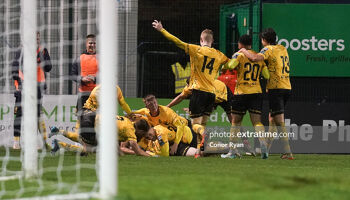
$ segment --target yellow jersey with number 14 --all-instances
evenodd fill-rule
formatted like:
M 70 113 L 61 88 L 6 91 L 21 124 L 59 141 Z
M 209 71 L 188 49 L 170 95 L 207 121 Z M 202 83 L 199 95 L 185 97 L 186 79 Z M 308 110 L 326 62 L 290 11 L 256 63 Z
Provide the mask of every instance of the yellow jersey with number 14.
M 263 56 L 265 61 L 267 61 L 267 64 L 270 75 L 270 79 L 268 81 L 266 86 L 267 90 L 272 89 L 291 89 L 290 77 L 289 72 L 290 74 L 290 65 L 288 53 L 285 47 L 281 45 L 270 45 L 266 46 L 261 50 L 259 54 Z
M 192 90 L 193 89 L 199 90 L 211 93 L 215 93 L 214 79 L 217 75 L 220 66 L 224 64 L 230 60 L 220 51 L 210 47 L 206 46 L 202 46 L 191 44 L 187 44 L 185 48 L 185 52 L 190 55 L 191 73 L 189 86 L 190 85 Z

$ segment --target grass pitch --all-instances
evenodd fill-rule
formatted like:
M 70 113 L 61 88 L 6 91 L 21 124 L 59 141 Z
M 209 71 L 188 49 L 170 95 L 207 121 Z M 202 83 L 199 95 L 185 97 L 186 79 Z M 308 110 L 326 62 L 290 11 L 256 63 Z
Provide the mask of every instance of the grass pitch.
M 215 156 L 196 159 L 187 157 L 149 158 L 134 156 L 126 156 L 119 158 L 119 166 L 118 199 L 126 200 L 130 199 L 190 199 L 236 199 L 240 200 L 245 199 L 350 199 L 350 155 L 296 155 L 296 160 L 280 160 L 279 155 L 271 155 L 268 160 L 262 160 L 257 157 L 244 157 L 240 159 L 222 159 Z M 62 182 L 71 183 L 67 185 L 61 184 L 61 192 L 57 188 L 58 176 L 55 169 L 59 161 L 59 156 L 46 156 L 43 163 L 46 169 L 42 178 L 45 187 L 39 194 L 44 195 L 69 192 L 73 188 L 77 178 L 75 167 L 76 157 L 74 153 L 66 153 L 63 161 Z M 97 179 L 93 169 L 85 168 L 80 171 L 80 182 L 79 192 L 91 191 Z M 0 191 L 18 191 L 20 180 L 8 181 L 1 185 Z M 80 158 L 81 164 L 91 167 L 95 162 L 95 155 Z M 40 186 L 39 182 L 35 180 L 29 182 L 25 181 L 23 185 L 34 188 Z M 15 170 L 20 168 L 20 162 L 10 162 L 8 168 Z M 32 196 L 38 193 L 37 189 L 32 191 L 23 192 L 22 196 Z M 10 193 L 1 198 L 14 198 L 17 193 Z M 20 152 L 11 152 L 13 157 Z

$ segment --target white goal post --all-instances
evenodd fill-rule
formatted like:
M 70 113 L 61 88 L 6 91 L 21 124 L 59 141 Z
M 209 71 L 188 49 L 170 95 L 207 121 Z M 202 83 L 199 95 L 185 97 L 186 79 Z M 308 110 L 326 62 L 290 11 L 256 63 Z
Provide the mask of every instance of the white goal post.
M 22 53 L 20 59 L 23 58 L 23 79 L 22 100 L 23 114 L 21 132 L 21 145 L 19 150 L 14 147 L 10 150 L 10 145 L 1 146 L 0 161 L 2 170 L 0 174 L 0 199 L 12 196 L 17 199 L 84 199 L 88 198 L 111 199 L 117 197 L 117 165 L 118 161 L 117 150 L 118 138 L 116 133 L 117 97 L 116 91 L 119 53 L 118 43 L 120 43 L 118 25 L 118 5 L 123 4 L 118 0 L 90 0 L 85 1 L 75 0 L 46 1 L 42 0 L 7 0 L 0 4 L 0 13 L 3 9 L 6 20 L 6 31 L 0 33 L 1 39 L 6 38 L 6 44 L 0 47 L 8 50 L 4 56 L 7 61 L 0 61 L 1 66 L 6 66 L 6 74 L 1 77 L 5 79 L 6 89 L 2 90 L 0 104 L 7 101 L 2 96 L 8 95 L 13 98 L 14 86 L 12 89 L 11 67 L 15 51 L 21 49 Z M 41 33 L 44 42 L 43 47 L 47 48 L 50 54 L 52 63 L 57 67 L 49 73 L 55 74 L 51 78 L 51 83 L 56 79 L 59 83 L 48 87 L 52 92 L 57 94 L 57 106 L 67 96 L 75 92 L 68 92 L 68 66 L 73 59 L 67 55 L 67 50 L 71 44 L 73 58 L 80 53 L 79 45 L 85 47 L 85 36 L 77 35 L 86 26 L 87 34 L 97 34 L 97 51 L 99 74 L 99 82 L 101 86 L 99 102 L 100 108 L 100 128 L 97 132 L 98 138 L 98 146 L 96 156 L 96 162 L 86 164 L 80 155 L 69 152 L 71 157 L 75 156 L 74 162 L 66 158 L 62 147 L 57 154 L 44 148 L 45 143 L 38 142 L 40 125 L 38 124 L 37 69 L 39 55 L 37 40 L 37 32 Z M 64 107 L 60 110 L 56 107 L 45 110 L 45 117 L 57 114 L 56 118 L 67 120 L 70 117 L 65 118 L 68 112 L 72 113 L 72 105 Z M 91 179 L 81 180 L 81 169 L 93 170 L 98 179 Z M 63 174 L 67 171 L 75 172 L 75 182 L 64 182 Z M 57 179 L 57 183 L 47 186 L 42 179 L 47 174 Z M 46 157 L 56 159 L 59 166 L 45 166 Z M 17 179 L 19 189 L 12 190 L 6 183 Z M 74 17 L 74 23 L 66 23 L 68 10 Z M 45 193 L 45 189 L 50 190 L 54 187 L 53 192 Z M 13 104 L 9 111 L 14 116 Z M 79 190 L 80 185 L 89 189 Z M 9 41 L 16 41 L 16 45 L 11 45 Z M 24 193 L 35 193 L 35 197 L 29 195 Z M 67 39 L 68 32 L 73 38 Z M 50 133 L 50 127 L 46 126 L 47 132 Z M 72 163 L 65 164 L 66 160 Z M 56 14 L 61 17 L 54 18 Z M 10 22 L 15 21 L 15 26 Z M 16 28 L 17 23 L 21 28 Z M 90 8 L 95 12 L 89 12 Z M 58 117 L 61 111 L 63 115 Z M 10 9 L 15 10 L 10 13 Z M 65 193 L 61 191 L 69 191 Z
M 36 41 L 37 23 L 37 19 L 36 15 L 37 7 L 36 0 L 21 0 L 22 13 L 21 18 L 21 37 L 23 41 L 23 72 L 24 76 L 23 87 L 23 99 L 22 103 L 23 107 L 23 128 L 22 128 L 24 135 L 24 173 L 26 178 L 31 178 L 37 176 L 38 172 L 38 157 L 36 135 L 38 128 L 37 122 L 38 120 L 37 115 L 32 113 L 37 113 L 37 69 L 36 52 L 37 46 Z
M 100 50 L 99 54 L 100 58 L 100 74 L 101 80 L 100 105 L 101 121 L 99 133 L 99 172 L 100 194 L 102 198 L 110 198 L 117 195 L 117 150 L 116 145 L 117 143 L 115 118 L 116 114 L 116 83 L 117 85 L 116 74 L 117 70 L 115 66 L 117 66 L 117 43 L 113 42 L 117 38 L 117 25 L 116 0 L 100 0 L 99 22 L 100 36 L 99 35 Z

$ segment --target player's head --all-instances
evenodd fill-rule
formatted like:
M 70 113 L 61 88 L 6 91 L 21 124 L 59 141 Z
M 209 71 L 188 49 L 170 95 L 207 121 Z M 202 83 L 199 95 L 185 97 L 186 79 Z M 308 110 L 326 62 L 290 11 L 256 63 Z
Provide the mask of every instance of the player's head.
M 155 141 L 157 138 L 156 133 L 154 128 L 150 128 L 146 134 L 145 133 L 145 138 L 148 140 Z
M 138 140 L 143 137 L 145 137 L 150 128 L 151 128 L 147 121 L 144 119 L 139 119 L 141 120 L 137 120 L 134 124 L 135 130 L 135 135 L 136 135 Z
M 95 54 L 96 52 L 96 36 L 94 34 L 90 34 L 86 36 L 86 51 L 91 54 Z
M 246 34 L 242 35 L 239 39 L 238 44 L 238 48 L 240 49 L 244 48 L 249 49 L 251 49 L 252 41 L 252 37 L 250 35 Z
M 148 94 L 150 95 L 146 95 L 143 99 L 144 103 L 146 108 L 150 110 L 151 113 L 154 113 L 158 112 L 158 104 L 156 99 L 154 95 L 152 94 Z
M 201 46 L 207 45 L 211 47 L 212 43 L 214 42 L 213 35 L 213 31 L 209 29 L 206 29 L 202 31 L 200 38 L 200 42 Z
M 276 31 L 275 33 L 274 29 L 270 28 L 267 28 L 261 32 L 260 35 L 261 41 L 263 46 L 271 45 L 275 45 L 276 43 Z

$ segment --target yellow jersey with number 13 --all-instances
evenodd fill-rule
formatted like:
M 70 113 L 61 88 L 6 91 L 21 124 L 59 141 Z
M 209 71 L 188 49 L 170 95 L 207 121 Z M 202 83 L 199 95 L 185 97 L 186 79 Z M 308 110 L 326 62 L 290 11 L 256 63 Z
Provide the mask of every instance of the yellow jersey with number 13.
M 289 74 L 290 70 L 290 65 L 288 53 L 285 47 L 281 45 L 270 45 L 266 46 L 261 50 L 259 54 L 263 56 L 265 61 L 267 61 L 267 64 L 270 75 L 270 79 L 268 81 L 266 86 L 267 90 L 272 89 L 291 89 L 290 76 Z

